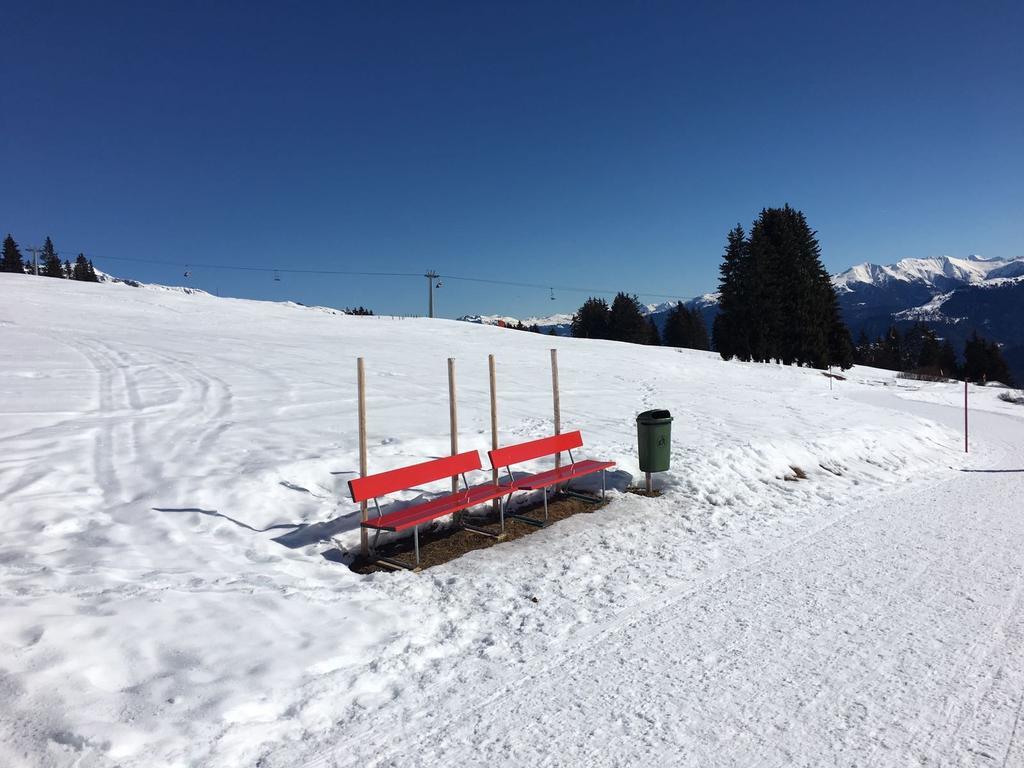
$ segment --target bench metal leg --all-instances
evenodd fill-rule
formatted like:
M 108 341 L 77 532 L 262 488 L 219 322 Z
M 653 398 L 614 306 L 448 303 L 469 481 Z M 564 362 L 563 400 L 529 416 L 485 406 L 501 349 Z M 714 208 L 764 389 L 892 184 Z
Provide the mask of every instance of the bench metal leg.
M 547 492 L 544 488 L 544 495 L 545 517 L 544 521 L 522 515 L 513 513 L 506 513 L 504 516 L 532 526 L 542 528 L 547 525 Z M 511 493 L 508 498 L 509 502 L 511 498 Z
M 606 496 L 606 470 L 602 469 L 601 473 L 602 481 L 602 495 L 601 497 L 603 501 Z
M 420 564 L 420 555 L 419 538 L 418 533 L 419 525 L 414 526 L 414 540 L 415 562 L 417 569 Z

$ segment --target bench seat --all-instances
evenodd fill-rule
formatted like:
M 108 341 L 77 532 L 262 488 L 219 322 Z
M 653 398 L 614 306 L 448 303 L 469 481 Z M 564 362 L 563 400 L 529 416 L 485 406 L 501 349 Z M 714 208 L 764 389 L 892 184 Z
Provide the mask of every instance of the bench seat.
M 459 511 L 497 499 L 517 489 L 518 485 L 513 487 L 484 484 L 424 502 L 376 517 L 367 520 L 361 523 L 362 527 L 392 532 L 399 532 Z
M 558 484 L 564 483 L 576 478 L 614 467 L 614 462 L 591 460 L 587 459 L 566 465 L 515 480 L 513 484 L 505 484 L 506 493 L 516 490 L 538 490 Z

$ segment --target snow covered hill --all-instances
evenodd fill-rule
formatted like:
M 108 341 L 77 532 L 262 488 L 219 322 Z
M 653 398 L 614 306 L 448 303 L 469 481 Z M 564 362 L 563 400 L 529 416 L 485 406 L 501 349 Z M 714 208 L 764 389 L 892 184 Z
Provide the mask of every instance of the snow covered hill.
M 943 616 L 924 615 L 916 592 L 891 601 L 884 590 L 912 588 L 913 579 L 869 547 L 899 541 L 898 562 L 942 562 L 949 541 L 976 569 L 1002 567 L 986 546 L 1019 544 L 1013 521 L 989 536 L 987 518 L 958 519 L 959 505 L 940 508 L 954 534 L 922 538 L 916 513 L 890 519 L 890 508 L 954 478 L 1014 483 L 1018 475 L 963 475 L 957 469 L 1004 467 L 1018 459 L 994 438 L 1003 422 L 1018 428 L 1020 407 L 1000 402 L 993 391 L 974 388 L 972 398 L 995 425 L 965 460 L 945 413 L 963 396 L 957 387 L 901 382 L 884 372 L 860 369 L 833 385 L 818 371 L 722 361 L 712 353 L 548 337 L 453 321 L 349 316 L 296 305 L 0 274 L 0 751 L 0 766 L 271 766 L 386 764 L 603 765 L 675 762 L 665 753 L 731 755 L 730 766 L 785 747 L 793 761 L 811 765 L 827 750 L 851 762 L 894 717 L 937 728 L 913 696 L 922 685 L 943 698 L 927 713 L 957 713 L 976 679 L 936 660 L 1005 657 L 960 641 L 980 636 L 953 609 L 999 615 L 1011 590 L 1001 571 L 963 591 L 958 580 L 924 580 L 941 588 Z M 448 453 L 447 357 L 457 358 L 461 449 L 488 448 L 487 353 L 497 355 L 501 443 L 542 436 L 552 431 L 549 352 L 560 350 L 563 425 L 583 430 L 588 455 L 618 462 L 609 506 L 424 572 L 358 576 L 339 563 L 331 536 L 349 550 L 358 542 L 358 512 L 344 491 L 358 467 L 354 358 L 366 357 L 371 472 Z M 876 612 L 900 608 L 899 637 L 920 637 L 923 622 L 940 621 L 949 632 L 884 678 L 872 648 L 810 643 L 834 605 L 851 605 L 828 643 L 853 643 Z M 622 492 L 637 475 L 634 415 L 655 406 L 674 414 L 672 469 L 658 478 L 665 494 L 652 500 Z M 836 669 L 869 658 L 882 704 L 838 701 L 863 679 Z M 889 730 L 884 765 L 906 764 L 925 745 Z M 757 569 L 785 550 L 790 583 L 766 602 L 774 577 Z M 786 659 L 806 659 L 813 677 L 796 686 Z M 817 710 L 810 724 L 786 731 L 786 717 Z M 1010 656 L 1001 669 L 1006 686 L 1022 680 Z M 558 727 L 585 714 L 593 734 Z M 790 709 L 743 709 L 768 697 Z M 575 679 L 580 687 L 548 690 L 546 681 Z M 701 678 L 712 685 L 696 699 L 685 693 Z M 669 634 L 650 621 L 679 617 Z M 827 528 L 839 518 L 856 522 L 852 530 Z M 804 591 L 793 581 L 804 575 L 819 586 Z M 559 751 L 546 758 L 536 750 L 558 741 Z M 637 695 L 660 703 L 649 713 Z

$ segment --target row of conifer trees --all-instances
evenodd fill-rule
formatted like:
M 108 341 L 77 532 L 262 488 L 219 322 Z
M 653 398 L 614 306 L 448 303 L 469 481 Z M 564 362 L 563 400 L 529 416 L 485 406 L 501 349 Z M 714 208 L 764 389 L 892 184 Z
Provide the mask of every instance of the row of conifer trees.
M 652 345 L 662 345 L 707 350 L 709 346 L 708 334 L 701 315 L 680 303 L 670 309 L 666 318 L 663 331 L 659 329 L 653 318 L 645 315 L 637 296 L 621 292 L 615 296 L 610 306 L 603 298 L 589 297 L 572 318 L 571 332 L 574 337 L 605 339 Z
M 90 260 L 80 253 L 73 264 L 68 260 L 61 261 L 50 238 L 47 237 L 38 255 L 38 267 L 40 276 L 52 277 L 90 282 L 98 282 L 98 277 Z M 4 240 L 0 260 L 0 272 L 19 273 L 34 273 L 33 260 L 24 258 L 12 236 L 8 234 Z
M 996 381 L 1006 384 L 1013 383 L 1009 367 L 998 344 L 986 340 L 975 331 L 967 340 L 963 352 L 963 364 L 959 362 L 953 345 L 949 339 L 940 340 L 934 331 L 923 323 L 916 323 L 902 333 L 893 325 L 884 335 L 872 340 L 862 331 L 853 354 L 857 364 L 942 378 L 961 378 L 980 383 Z

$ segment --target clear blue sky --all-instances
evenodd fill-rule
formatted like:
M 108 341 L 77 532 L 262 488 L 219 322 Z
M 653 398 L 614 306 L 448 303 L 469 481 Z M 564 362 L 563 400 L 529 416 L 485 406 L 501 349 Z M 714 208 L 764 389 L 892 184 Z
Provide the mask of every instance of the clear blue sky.
M 180 283 L 186 262 L 289 268 L 445 273 L 555 285 L 621 289 L 687 297 L 714 289 L 726 231 L 738 221 L 747 226 L 762 207 L 789 203 L 804 210 L 820 238 L 828 268 L 942 254 L 1024 255 L 1024 13 L 1021 2 L 941 3 L 433 3 L 271 4 L 244 2 L 49 3 L 1 1 L 4 43 L 0 58 L 0 228 L 27 246 L 49 234 L 64 255 L 83 250 L 104 270 L 136 279 Z M 317 277 L 193 269 L 192 284 L 231 295 L 338 305 L 366 304 L 379 312 L 423 313 L 424 278 Z M 490 286 L 446 281 L 437 298 L 439 314 L 549 312 L 576 308 L 585 294 Z M 148 258 L 172 265 L 119 262 L 106 257 Z

